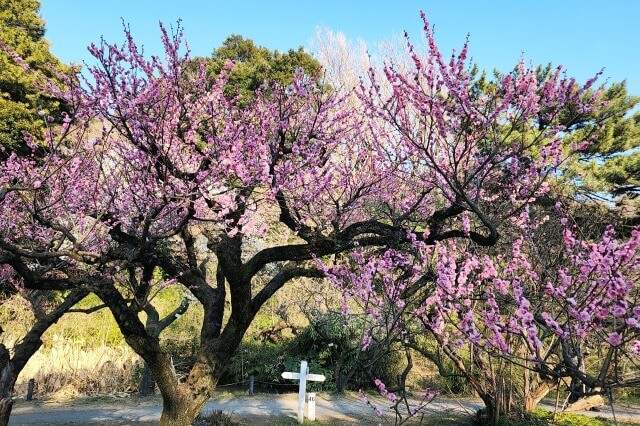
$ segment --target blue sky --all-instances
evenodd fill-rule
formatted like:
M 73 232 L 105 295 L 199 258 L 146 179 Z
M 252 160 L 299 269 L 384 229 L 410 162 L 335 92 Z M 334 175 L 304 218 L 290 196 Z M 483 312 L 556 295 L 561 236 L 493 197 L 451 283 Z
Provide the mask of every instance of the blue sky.
M 522 55 L 534 64 L 563 64 L 570 74 L 583 81 L 605 67 L 605 78 L 612 82 L 626 79 L 631 94 L 640 96 L 640 2 L 633 0 L 539 0 L 535 1 L 501 0 L 422 0 L 369 1 L 351 0 L 254 0 L 201 0 L 42 0 L 41 14 L 47 23 L 46 37 L 52 44 L 52 52 L 66 62 L 91 62 L 86 46 L 102 37 L 111 42 L 123 40 L 121 18 L 130 24 L 137 43 L 146 46 L 147 52 L 160 53 L 158 22 L 171 23 L 181 18 L 193 55 L 207 56 L 230 34 L 239 34 L 253 39 L 257 44 L 280 50 L 308 46 L 317 26 L 324 26 L 334 31 L 342 31 L 350 39 L 360 38 L 370 43 L 390 38 L 406 30 L 417 40 L 421 34 L 420 10 L 424 10 L 435 28 L 437 41 L 443 51 L 461 47 L 468 32 L 471 38 L 470 54 L 481 69 L 509 71 Z

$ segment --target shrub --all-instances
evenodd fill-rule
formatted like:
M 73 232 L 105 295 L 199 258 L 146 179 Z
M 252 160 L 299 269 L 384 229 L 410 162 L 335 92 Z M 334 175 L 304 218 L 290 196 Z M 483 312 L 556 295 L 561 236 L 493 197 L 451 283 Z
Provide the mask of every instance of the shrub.
M 232 419 L 231 415 L 220 410 L 214 410 L 208 413 L 201 413 L 195 420 L 192 424 L 194 426 L 239 426 L 241 423 L 236 422 Z

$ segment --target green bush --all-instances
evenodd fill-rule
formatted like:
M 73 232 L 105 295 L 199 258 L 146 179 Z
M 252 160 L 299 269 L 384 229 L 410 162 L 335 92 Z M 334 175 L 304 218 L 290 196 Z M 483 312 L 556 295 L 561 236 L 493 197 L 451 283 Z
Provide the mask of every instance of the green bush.
M 247 380 L 249 376 L 253 375 L 256 381 L 271 382 L 278 381 L 282 372 L 284 371 L 286 354 L 282 347 L 269 343 L 260 343 L 246 339 L 238 350 L 225 374 L 219 384 L 233 383 Z
M 287 368 L 296 368 L 288 371 L 298 371 L 300 358 L 308 361 L 310 369 L 313 373 L 324 374 L 328 380 L 323 384 L 314 384 L 317 390 L 337 391 L 337 374 L 351 375 L 345 389 L 357 390 L 373 387 L 373 382 L 370 375 L 390 385 L 395 383 L 398 376 L 404 368 L 403 358 L 399 352 L 383 343 L 377 346 L 373 344 L 364 352 L 361 347 L 361 324 L 358 324 L 357 318 L 345 319 L 342 315 L 334 313 L 330 314 L 325 313 L 311 318 L 312 323 L 307 327 L 292 340 L 287 351 L 289 355 Z M 298 365 L 297 369 L 294 364 Z
M 595 418 L 573 413 L 566 413 L 554 415 L 550 412 L 539 408 L 530 413 L 522 413 L 518 415 L 506 416 L 501 417 L 496 425 L 501 426 L 610 426 L 614 424 L 613 421 L 597 417 Z M 488 419 L 483 409 L 478 412 L 476 424 L 483 426 L 495 425 L 493 420 Z

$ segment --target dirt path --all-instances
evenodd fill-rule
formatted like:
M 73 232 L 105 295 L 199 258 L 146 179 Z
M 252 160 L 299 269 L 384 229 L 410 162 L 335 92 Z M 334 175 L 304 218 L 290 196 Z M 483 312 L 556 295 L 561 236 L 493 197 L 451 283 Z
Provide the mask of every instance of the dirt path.
M 13 426 L 24 425 L 77 425 L 86 424 L 109 425 L 154 425 L 159 420 L 161 411 L 161 401 L 158 397 L 148 398 L 130 398 L 91 400 L 86 401 L 80 400 L 52 403 L 38 401 L 34 403 L 19 400 L 15 405 L 9 424 Z M 227 395 L 214 398 L 206 404 L 203 412 L 221 410 L 232 415 L 233 419 L 254 425 L 261 424 L 292 424 L 282 420 L 295 419 L 297 407 L 297 394 L 284 394 L 282 395 L 258 395 L 254 397 Z M 348 424 L 374 425 L 379 423 L 380 419 L 375 416 L 373 409 L 356 396 L 333 396 L 325 394 L 319 394 L 316 399 L 316 418 L 333 425 Z M 471 414 L 481 406 L 480 402 L 471 400 L 460 403 L 452 400 L 444 400 L 431 403 L 429 411 L 436 413 L 442 413 L 462 415 Z
M 13 426 L 24 425 L 82 425 L 86 424 L 101 425 L 155 425 L 159 419 L 161 411 L 161 401 L 158 397 L 146 398 L 130 398 L 91 400 L 77 400 L 61 403 L 54 403 L 38 401 L 33 403 L 17 401 L 9 424 Z M 234 419 L 253 425 L 264 424 L 293 424 L 289 420 L 295 418 L 297 399 L 297 394 L 259 395 L 254 397 L 225 395 L 212 399 L 205 407 L 204 411 L 221 410 L 232 415 Z M 375 417 L 372 409 L 355 396 L 335 396 L 320 394 L 316 400 L 317 419 L 332 425 L 349 424 L 373 425 L 381 422 Z M 439 417 L 460 418 L 466 414 L 470 416 L 482 406 L 481 401 L 470 399 L 438 399 L 428 406 L 428 412 Z M 640 407 L 627 407 L 621 406 L 616 408 L 617 421 L 635 422 L 640 423 Z M 611 417 L 611 410 L 604 406 L 602 412 L 586 412 L 580 413 L 590 416 Z

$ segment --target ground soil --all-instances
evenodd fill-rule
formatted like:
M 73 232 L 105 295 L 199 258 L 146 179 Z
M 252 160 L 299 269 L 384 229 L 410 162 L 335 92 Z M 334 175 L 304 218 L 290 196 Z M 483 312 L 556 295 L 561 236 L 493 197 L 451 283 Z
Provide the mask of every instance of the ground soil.
M 157 397 L 97 398 L 78 398 L 67 401 L 16 401 L 10 422 L 10 426 L 27 425 L 49 426 L 94 425 L 114 426 L 135 425 L 149 426 L 157 424 L 161 411 L 161 399 Z M 231 415 L 234 420 L 246 425 L 295 425 L 296 421 L 297 394 L 263 395 L 249 396 L 223 393 L 212 399 L 205 407 L 204 412 L 220 410 Z M 316 415 L 318 422 L 308 424 L 327 425 L 367 425 L 388 424 L 384 420 L 376 416 L 372 407 L 363 402 L 357 395 L 336 396 L 325 394 L 318 394 L 316 401 Z M 427 413 L 438 426 L 458 424 L 470 424 L 476 411 L 483 406 L 480 400 L 472 399 L 458 399 L 440 398 L 429 405 Z M 616 406 L 615 414 L 618 421 L 640 423 L 640 407 Z M 579 413 L 594 417 L 613 417 L 609 407 L 602 407 L 601 411 Z M 382 410 L 390 404 L 380 400 L 374 400 Z M 386 417 L 393 425 L 394 419 L 389 412 Z M 546 408 L 554 409 L 547 404 Z

